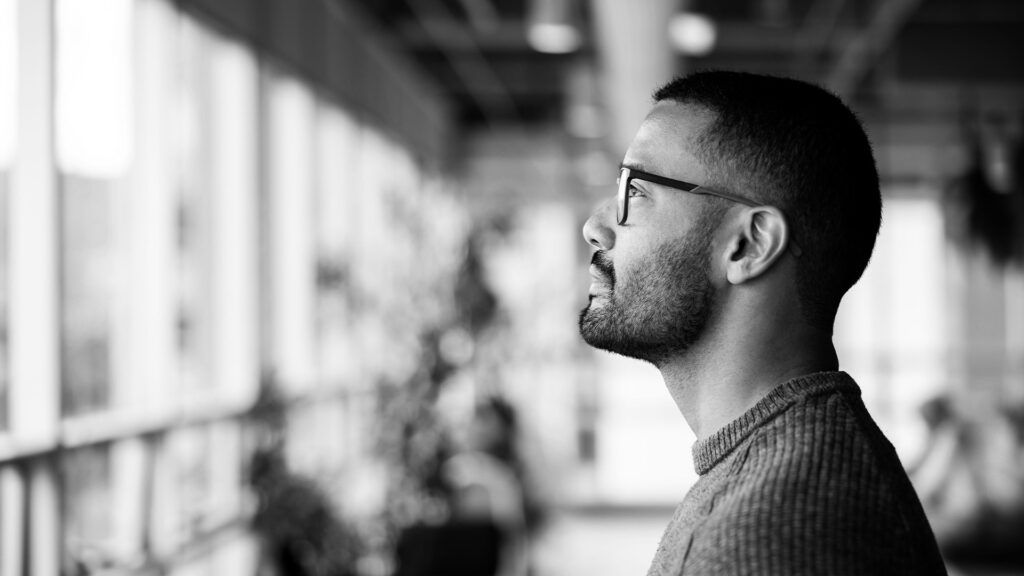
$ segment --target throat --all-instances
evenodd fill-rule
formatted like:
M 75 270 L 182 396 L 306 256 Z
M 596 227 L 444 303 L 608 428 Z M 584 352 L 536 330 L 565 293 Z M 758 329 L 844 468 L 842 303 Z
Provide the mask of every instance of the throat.
M 715 355 L 703 354 L 698 350 L 691 350 L 685 357 L 668 360 L 659 366 L 666 386 L 678 409 L 698 439 L 706 438 L 745 413 L 776 387 L 790 380 L 813 373 L 838 370 L 838 363 L 834 348 L 830 345 L 807 358 L 801 359 L 791 357 L 788 361 L 779 361 L 786 356 L 774 356 L 771 362 L 750 362 L 722 360 Z

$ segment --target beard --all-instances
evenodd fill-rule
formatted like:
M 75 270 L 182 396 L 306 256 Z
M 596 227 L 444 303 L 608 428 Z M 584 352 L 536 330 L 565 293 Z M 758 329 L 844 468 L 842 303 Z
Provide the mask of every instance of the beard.
M 603 295 L 591 296 L 590 303 L 580 313 L 579 326 L 582 337 L 590 345 L 600 349 L 659 365 L 672 356 L 689 349 L 703 334 L 712 312 L 715 291 L 710 280 L 710 253 L 713 219 L 704 219 L 683 241 L 659 246 L 648 258 L 637 266 L 617 275 L 605 251 L 595 252 L 592 262 L 608 279 L 612 289 Z M 602 306 L 594 306 L 594 298 L 606 299 Z

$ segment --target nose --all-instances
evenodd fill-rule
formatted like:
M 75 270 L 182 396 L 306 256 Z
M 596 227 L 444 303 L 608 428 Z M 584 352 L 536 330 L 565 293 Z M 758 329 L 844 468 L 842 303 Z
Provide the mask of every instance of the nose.
M 614 219 L 614 202 L 611 200 L 607 200 L 600 205 L 592 214 L 585 223 L 582 230 L 584 238 L 591 246 L 601 250 L 609 250 L 614 246 L 615 236 L 612 224 Z

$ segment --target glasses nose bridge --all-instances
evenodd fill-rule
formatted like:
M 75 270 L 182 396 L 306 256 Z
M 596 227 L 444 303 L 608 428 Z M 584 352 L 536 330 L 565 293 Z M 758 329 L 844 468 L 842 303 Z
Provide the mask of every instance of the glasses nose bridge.
M 628 201 L 629 203 L 628 190 L 629 184 L 632 177 L 630 168 L 620 168 L 619 175 L 616 181 L 615 196 L 615 205 L 616 209 L 615 218 L 616 225 L 624 225 L 628 216 Z

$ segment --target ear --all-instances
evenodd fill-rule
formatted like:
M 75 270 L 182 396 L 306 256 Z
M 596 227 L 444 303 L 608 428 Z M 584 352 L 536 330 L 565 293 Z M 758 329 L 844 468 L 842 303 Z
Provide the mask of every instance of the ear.
M 784 253 L 789 239 L 789 228 L 783 215 L 778 209 L 768 206 L 743 209 L 734 224 L 732 236 L 729 241 L 728 260 L 726 264 L 726 278 L 732 284 L 740 284 L 754 279 L 767 272 Z

